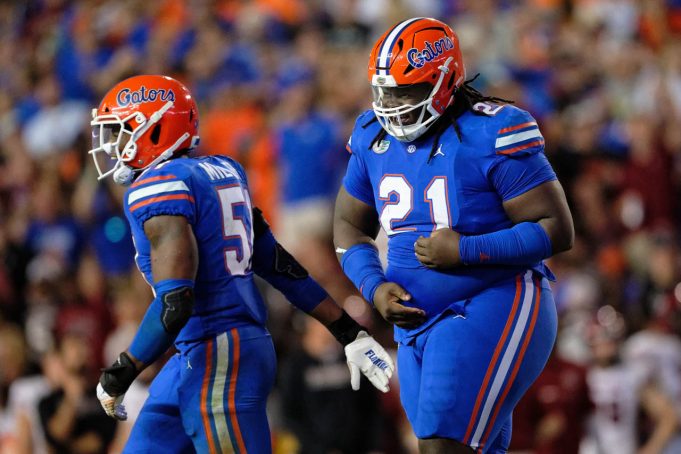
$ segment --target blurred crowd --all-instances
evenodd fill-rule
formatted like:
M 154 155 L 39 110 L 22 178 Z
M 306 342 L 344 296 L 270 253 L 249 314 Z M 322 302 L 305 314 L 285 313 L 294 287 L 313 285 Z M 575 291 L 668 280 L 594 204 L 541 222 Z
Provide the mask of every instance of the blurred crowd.
M 576 453 L 680 452 L 678 421 L 681 409 L 681 62 L 681 0 L 35 0 L 0 4 L 0 453 L 119 453 L 159 364 L 141 377 L 126 397 L 131 421 L 117 424 L 103 415 L 93 391 L 101 365 L 110 363 L 129 343 L 152 295 L 135 267 L 129 228 L 122 214 L 122 188 L 96 178 L 87 151 L 90 147 L 89 112 L 110 87 L 130 74 L 168 74 L 186 83 L 197 98 L 201 117 L 199 153 L 231 155 L 246 166 L 255 203 L 263 210 L 281 242 L 338 298 L 352 315 L 369 325 L 384 345 L 394 349 L 390 327 L 377 318 L 341 278 L 331 244 L 332 204 L 348 158 L 344 145 L 358 114 L 371 107 L 366 68 L 370 45 L 392 24 L 409 16 L 431 16 L 447 21 L 459 34 L 469 79 L 479 73 L 474 86 L 484 93 L 510 99 L 536 117 L 546 138 L 546 152 L 565 188 L 578 230 L 574 250 L 549 260 L 558 280 L 554 285 L 560 323 L 559 339 L 548 366 L 516 411 L 513 449 L 517 452 Z M 365 381 L 359 394 L 351 391 L 341 348 L 323 327 L 295 313 L 277 292 L 264 286 L 281 374 L 269 406 L 276 453 L 413 453 L 416 445 L 400 408 L 396 381 L 388 395 L 379 395 Z

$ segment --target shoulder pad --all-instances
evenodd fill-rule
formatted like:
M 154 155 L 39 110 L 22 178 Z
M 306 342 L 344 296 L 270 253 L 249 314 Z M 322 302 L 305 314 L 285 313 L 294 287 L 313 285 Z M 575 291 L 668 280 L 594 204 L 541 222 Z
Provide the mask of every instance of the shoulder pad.
M 372 109 L 366 111 L 361 114 L 360 115 L 357 120 L 356 125 L 361 125 L 362 128 L 365 129 L 371 124 L 378 121 Z
M 142 181 L 152 178 L 171 175 L 178 179 L 182 179 L 188 176 L 190 172 L 188 170 L 186 165 L 181 161 L 186 161 L 186 159 L 171 159 L 161 163 L 158 165 L 145 170 L 140 174 L 129 188 L 130 189 L 136 186 L 140 186 Z
M 346 148 L 351 153 L 361 153 L 362 150 L 366 150 L 369 146 L 382 127 L 377 120 L 373 110 L 367 110 L 360 115 L 357 119 L 350 138 L 347 143 Z
M 537 153 L 543 150 L 544 144 L 544 139 L 540 131 L 536 120 L 526 111 L 511 105 L 504 107 L 495 118 L 493 126 L 496 130 L 494 147 L 496 155 L 518 156 Z
M 193 213 L 194 197 L 192 187 L 192 167 L 190 159 L 178 159 L 169 161 L 142 173 L 132 185 L 127 188 L 124 198 L 124 205 L 127 215 L 136 220 L 141 227 L 145 220 L 154 215 L 171 214 L 185 215 L 191 220 Z

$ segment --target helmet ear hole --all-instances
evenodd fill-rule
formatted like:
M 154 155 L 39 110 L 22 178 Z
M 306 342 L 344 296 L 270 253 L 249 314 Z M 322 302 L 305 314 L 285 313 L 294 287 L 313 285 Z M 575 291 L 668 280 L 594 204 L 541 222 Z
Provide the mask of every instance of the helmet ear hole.
M 150 139 L 154 145 L 157 145 L 159 141 L 161 129 L 161 125 L 160 124 L 156 124 L 153 129 L 150 136 Z

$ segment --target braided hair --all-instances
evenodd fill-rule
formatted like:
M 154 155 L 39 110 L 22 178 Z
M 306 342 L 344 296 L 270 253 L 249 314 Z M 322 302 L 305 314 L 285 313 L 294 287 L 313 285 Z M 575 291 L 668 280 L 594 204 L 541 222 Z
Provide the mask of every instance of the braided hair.
M 441 136 L 449 127 L 453 125 L 459 141 L 462 141 L 462 135 L 460 127 L 457 122 L 458 117 L 467 111 L 471 111 L 477 114 L 477 111 L 472 108 L 479 102 L 496 103 L 514 103 L 514 101 L 494 96 L 486 96 L 481 93 L 471 85 L 479 76 L 477 73 L 474 77 L 464 82 L 460 88 L 455 93 L 454 103 L 446 109 L 444 113 L 434 126 L 435 139 L 432 146 L 427 162 L 430 162 L 436 152 L 437 146 Z M 369 145 L 369 149 L 385 138 L 387 133 L 384 128 L 381 128 L 376 136 Z M 377 120 L 375 116 L 369 123 Z

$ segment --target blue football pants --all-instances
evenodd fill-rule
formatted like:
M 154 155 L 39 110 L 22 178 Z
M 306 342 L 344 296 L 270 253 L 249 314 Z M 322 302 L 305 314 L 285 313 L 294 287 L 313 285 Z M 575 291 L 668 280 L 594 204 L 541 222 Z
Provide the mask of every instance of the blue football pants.
M 549 357 L 556 337 L 557 321 L 555 306 L 548 280 L 530 272 L 490 288 L 443 315 L 441 319 L 406 345 L 398 344 L 398 369 L 402 403 L 417 438 L 447 438 L 457 440 L 483 453 L 505 453 L 511 438 L 511 422 L 512 410 L 525 392 L 540 373 Z
M 142 409 L 123 452 L 127 454 L 156 453 L 203 453 L 207 454 L 230 453 L 244 454 L 249 453 L 266 454 L 271 452 L 271 439 L 266 413 L 266 401 L 274 383 L 276 367 L 276 358 L 271 337 L 259 326 L 232 329 L 208 340 L 191 344 L 169 360 L 150 386 L 149 396 Z

